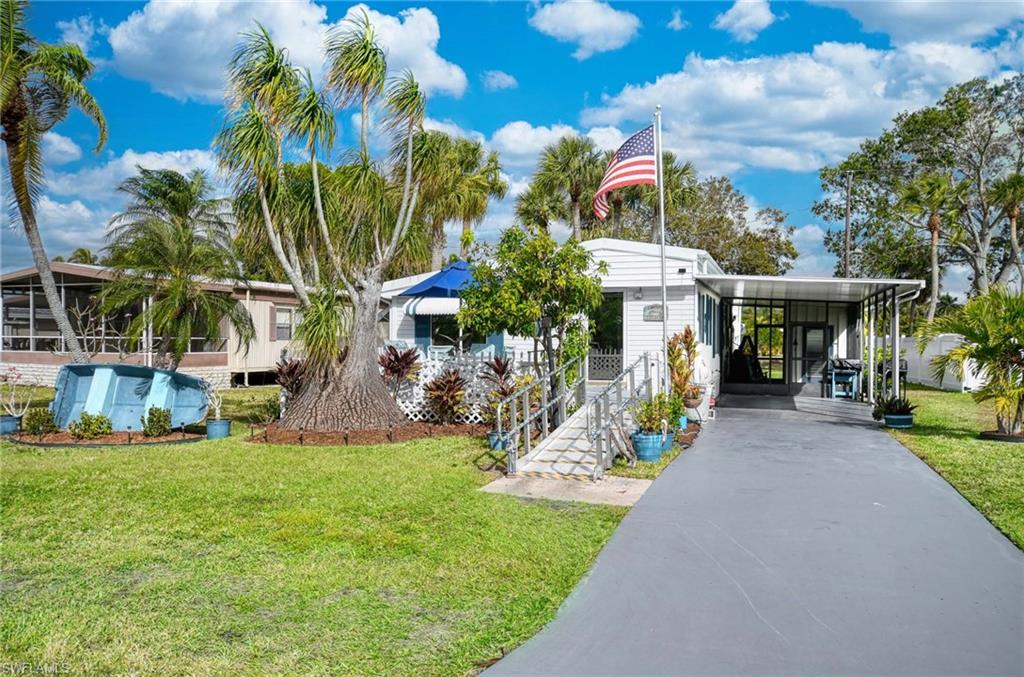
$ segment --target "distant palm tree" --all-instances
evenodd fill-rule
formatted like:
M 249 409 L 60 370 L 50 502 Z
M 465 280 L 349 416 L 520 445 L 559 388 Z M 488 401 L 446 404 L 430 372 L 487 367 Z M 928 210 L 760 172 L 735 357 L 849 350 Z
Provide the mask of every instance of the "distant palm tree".
M 504 199 L 509 185 L 501 176 L 501 166 L 497 152 L 489 152 L 485 158 L 482 144 L 478 141 L 463 139 L 457 139 L 453 147 L 457 170 L 456 188 L 453 195 L 456 205 L 457 216 L 463 223 L 460 254 L 464 259 L 468 253 L 467 248 L 471 238 L 473 224 L 480 222 L 486 214 L 490 199 Z
M 551 224 L 556 221 L 567 217 L 565 205 L 561 198 L 558 194 L 539 185 L 536 181 L 530 183 L 527 189 L 516 198 L 515 207 L 516 218 L 522 225 L 531 230 L 536 229 L 549 233 Z
M 1020 289 L 1024 292 L 1024 258 L 1021 251 L 1021 245 L 1018 234 L 1018 225 L 1022 204 L 1024 204 L 1024 174 L 1014 173 L 995 182 L 991 187 L 989 196 L 991 201 L 1000 206 L 1009 222 L 1009 236 L 1012 254 L 1018 271 Z
M 76 248 L 68 258 L 67 261 L 71 263 L 76 263 L 90 265 L 100 265 L 100 258 L 92 251 L 89 248 L 81 247 L 80 248 Z
M 581 217 L 581 206 L 586 194 L 592 194 L 598 187 L 604 167 L 601 163 L 601 156 L 595 144 L 590 138 L 574 134 L 563 137 L 555 143 L 548 146 L 542 151 L 535 179 L 541 189 L 561 195 L 567 203 L 574 239 L 582 240 Z
M 943 220 L 947 218 L 956 210 L 959 187 L 953 183 L 949 176 L 936 174 L 925 174 L 905 186 L 901 194 L 900 201 L 901 208 L 910 214 L 925 218 L 930 238 L 931 292 L 926 319 L 930 322 L 935 318 L 940 294 L 941 270 L 939 260 L 939 242 Z
M 12 192 L 47 302 L 73 361 L 88 362 L 89 358 L 83 350 L 59 295 L 39 231 L 33 206 L 43 183 L 42 136 L 66 117 L 71 106 L 75 106 L 97 125 L 99 132 L 96 152 L 105 144 L 107 135 L 106 122 L 97 102 L 83 84 L 94 68 L 78 46 L 70 44 L 51 45 L 39 42 L 27 32 L 24 13 L 28 3 L 23 0 L 0 0 L 0 126 L 2 126 Z
M 376 40 L 374 28 L 366 11 L 362 10 L 361 15 L 336 25 L 328 35 L 326 46 L 326 55 L 328 63 L 327 84 L 339 97 L 341 106 L 346 107 L 359 101 L 361 118 L 360 133 L 360 150 L 364 158 L 368 158 L 369 104 L 370 100 L 379 96 L 384 92 L 387 73 L 386 54 Z
M 221 320 L 227 319 L 237 331 L 240 342 L 248 346 L 255 334 L 249 311 L 229 294 L 208 292 L 203 283 L 223 281 L 233 284 L 244 283 L 239 265 L 231 249 L 231 213 L 227 199 L 211 197 L 212 186 L 204 173 L 198 169 L 185 176 L 173 170 L 151 170 L 139 168 L 139 175 L 122 182 L 120 190 L 129 196 L 129 205 L 125 211 L 112 218 L 110 236 L 110 264 L 117 269 L 115 278 L 104 286 L 100 296 L 101 311 L 105 313 L 141 307 L 130 323 L 125 337 L 136 345 L 147 325 L 152 325 L 162 363 L 175 370 L 189 348 L 192 338 L 198 336 L 210 341 L 219 340 Z

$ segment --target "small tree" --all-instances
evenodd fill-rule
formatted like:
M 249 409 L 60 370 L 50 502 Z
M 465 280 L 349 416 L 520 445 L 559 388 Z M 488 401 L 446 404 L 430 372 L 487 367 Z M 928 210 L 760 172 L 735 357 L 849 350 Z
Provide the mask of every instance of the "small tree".
M 518 336 L 539 336 L 548 372 L 562 363 L 567 337 L 579 323 L 580 317 L 596 309 L 602 302 L 602 288 L 598 274 L 608 271 L 605 262 L 595 263 L 592 254 L 572 239 L 560 247 L 545 231 L 529 234 L 511 227 L 503 233 L 494 251 L 494 256 L 473 266 L 474 283 L 461 292 L 462 306 L 456 318 L 463 327 L 486 334 L 504 331 Z M 555 392 L 558 383 L 552 377 L 551 390 Z
M 971 394 L 977 402 L 993 400 L 999 433 L 1019 435 L 1024 434 L 1024 293 L 1012 293 L 1004 287 L 996 285 L 983 295 L 974 298 L 962 307 L 937 317 L 923 327 L 918 344 L 922 350 L 932 340 L 942 333 L 960 334 L 964 340 L 960 345 L 932 360 L 933 373 L 940 383 L 948 367 L 962 379 L 969 364 L 976 375 L 984 374 L 985 385 Z

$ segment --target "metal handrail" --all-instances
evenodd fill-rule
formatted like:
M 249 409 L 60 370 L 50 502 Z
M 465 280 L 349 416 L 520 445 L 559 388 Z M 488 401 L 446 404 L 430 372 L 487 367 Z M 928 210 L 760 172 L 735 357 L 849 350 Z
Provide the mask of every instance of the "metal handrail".
M 531 435 L 531 426 L 540 419 L 540 441 L 567 419 L 570 397 L 577 406 L 582 405 L 585 398 L 585 385 L 584 356 L 577 357 L 562 365 L 541 375 L 537 380 L 518 389 L 500 401 L 495 408 L 495 422 L 498 439 L 504 441 L 507 458 L 506 472 L 511 475 L 516 473 L 520 440 L 522 441 L 524 456 L 529 456 L 534 441 Z M 540 383 L 540 406 L 534 411 L 531 406 L 530 393 Z M 550 399 L 549 386 L 552 378 L 558 378 L 558 389 L 554 399 Z M 503 430 L 503 411 L 508 408 L 510 425 L 507 431 Z M 567 383 L 567 373 L 575 369 L 573 380 Z
M 639 401 L 642 395 L 647 402 L 655 395 L 656 383 L 654 376 L 659 370 L 652 370 L 649 352 L 644 354 L 624 370 L 595 396 L 587 406 L 587 435 L 597 454 L 597 475 L 610 468 L 617 454 L 610 440 L 610 428 L 613 423 L 617 423 L 620 429 L 625 429 L 625 414 L 628 409 Z M 643 378 L 637 383 L 637 369 L 643 364 Z

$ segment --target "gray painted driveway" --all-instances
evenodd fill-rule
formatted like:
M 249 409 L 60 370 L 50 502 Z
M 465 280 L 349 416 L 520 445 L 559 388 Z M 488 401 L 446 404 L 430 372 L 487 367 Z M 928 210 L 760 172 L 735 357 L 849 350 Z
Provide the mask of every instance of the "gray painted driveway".
M 881 430 L 801 411 L 727 408 L 705 430 L 697 445 L 674 462 L 636 504 L 550 626 L 487 671 L 489 675 L 652 674 L 777 674 L 1024 675 L 1024 556 L 937 474 Z

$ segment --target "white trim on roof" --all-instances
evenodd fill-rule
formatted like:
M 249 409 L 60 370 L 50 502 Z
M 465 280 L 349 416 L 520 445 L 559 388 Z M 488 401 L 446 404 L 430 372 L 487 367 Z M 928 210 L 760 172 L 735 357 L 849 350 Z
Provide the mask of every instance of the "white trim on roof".
M 895 290 L 898 295 L 919 291 L 925 286 L 924 281 L 899 279 L 849 278 L 823 278 L 775 276 L 723 275 L 697 275 L 696 279 L 723 298 L 744 298 L 748 299 L 859 302 L 881 292 Z
M 427 272 L 386 281 L 382 285 L 382 290 L 381 295 L 383 300 L 389 300 L 396 296 L 400 296 L 407 289 L 432 276 L 441 271 L 437 270 L 432 270 Z
M 461 300 L 457 297 L 414 297 L 409 300 L 403 305 L 403 309 L 406 314 L 410 316 L 425 315 L 453 315 L 458 312 L 461 306 Z

